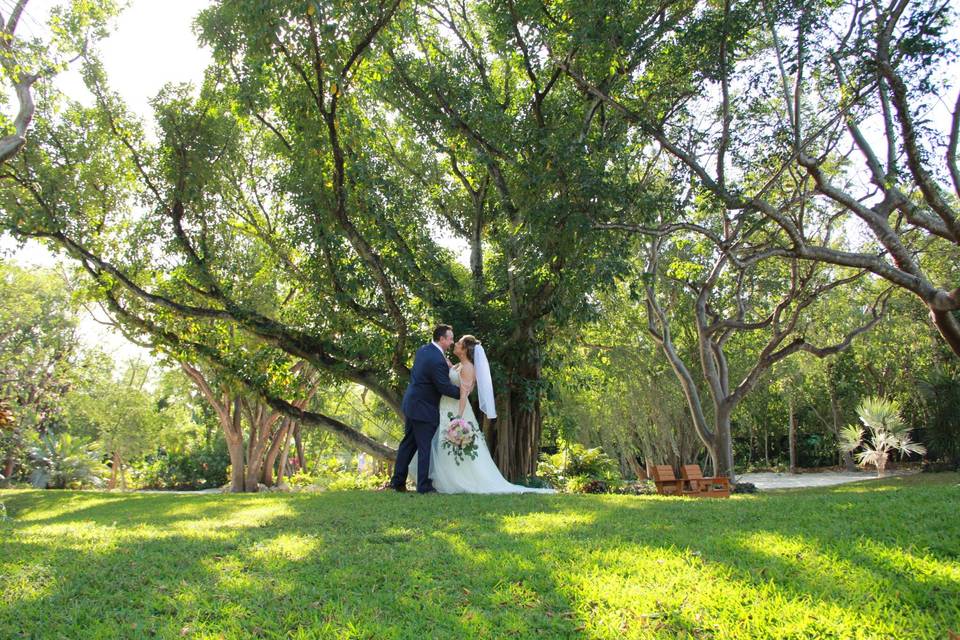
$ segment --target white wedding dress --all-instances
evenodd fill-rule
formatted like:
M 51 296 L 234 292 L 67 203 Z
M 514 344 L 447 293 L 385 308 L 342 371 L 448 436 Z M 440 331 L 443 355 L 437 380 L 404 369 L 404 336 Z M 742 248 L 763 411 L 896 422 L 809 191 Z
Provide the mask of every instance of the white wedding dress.
M 451 449 L 441 447 L 441 436 L 450 421 L 448 414 L 456 415 L 459 409 L 459 400 L 443 396 L 440 405 L 440 418 L 439 427 L 431 442 L 431 457 L 429 474 L 434 488 L 440 493 L 503 494 L 514 493 L 556 493 L 553 489 L 527 487 L 510 483 L 502 475 L 491 457 L 477 419 L 469 402 L 467 401 L 463 417 L 477 428 L 478 432 L 476 442 L 478 446 L 477 456 L 474 460 L 465 456 L 458 466 Z M 450 382 L 456 386 L 460 385 L 459 367 L 450 368 Z M 417 467 L 417 456 L 415 455 L 409 467 L 415 482 L 415 471 Z

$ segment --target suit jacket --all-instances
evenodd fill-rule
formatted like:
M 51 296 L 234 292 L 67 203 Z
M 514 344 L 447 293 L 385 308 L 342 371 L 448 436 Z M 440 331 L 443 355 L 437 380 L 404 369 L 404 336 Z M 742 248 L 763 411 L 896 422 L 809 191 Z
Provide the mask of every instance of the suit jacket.
M 439 424 L 439 406 L 442 394 L 459 400 L 461 390 L 449 381 L 449 368 L 440 349 L 431 342 L 419 348 L 415 355 L 414 362 L 410 377 L 410 382 L 403 398 L 402 409 L 406 418 L 437 425 Z

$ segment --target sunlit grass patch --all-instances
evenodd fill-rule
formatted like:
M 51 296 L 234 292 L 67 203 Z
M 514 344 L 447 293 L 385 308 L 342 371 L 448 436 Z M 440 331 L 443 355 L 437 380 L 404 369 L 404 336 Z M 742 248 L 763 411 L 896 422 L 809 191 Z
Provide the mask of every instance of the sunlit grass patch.
M 79 638 L 504 638 L 941 638 L 960 629 L 960 475 L 898 478 L 846 487 L 759 494 L 714 501 L 638 496 L 422 496 L 359 492 L 312 495 L 130 495 L 58 492 L 3 492 L 11 519 L 0 525 L 0 637 Z

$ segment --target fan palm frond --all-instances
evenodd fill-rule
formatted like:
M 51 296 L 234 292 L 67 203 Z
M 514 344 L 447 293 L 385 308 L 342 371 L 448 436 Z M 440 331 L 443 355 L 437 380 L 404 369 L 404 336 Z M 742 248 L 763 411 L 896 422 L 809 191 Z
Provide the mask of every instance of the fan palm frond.
M 864 430 L 860 426 L 851 424 L 846 426 L 840 430 L 839 437 L 838 448 L 845 453 L 852 452 L 860 446 L 864 435 Z
M 927 451 L 926 447 L 922 444 L 918 442 L 913 442 L 908 432 L 899 438 L 896 449 L 902 453 L 900 454 L 908 454 L 925 455 Z
M 897 401 L 877 396 L 870 396 L 862 400 L 857 410 L 860 419 L 865 425 L 873 430 L 881 429 L 893 433 L 901 433 L 904 427 L 903 421 L 900 415 L 900 406 Z

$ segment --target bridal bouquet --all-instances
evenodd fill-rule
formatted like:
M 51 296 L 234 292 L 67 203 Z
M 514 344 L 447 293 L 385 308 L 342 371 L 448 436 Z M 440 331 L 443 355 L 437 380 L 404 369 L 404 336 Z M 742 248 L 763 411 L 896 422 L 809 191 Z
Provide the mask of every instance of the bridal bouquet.
M 450 450 L 458 466 L 467 456 L 471 459 L 477 459 L 478 447 L 476 441 L 477 433 L 473 424 L 464 418 L 454 418 L 453 413 L 447 413 L 450 421 L 443 431 L 441 442 L 441 447 Z

